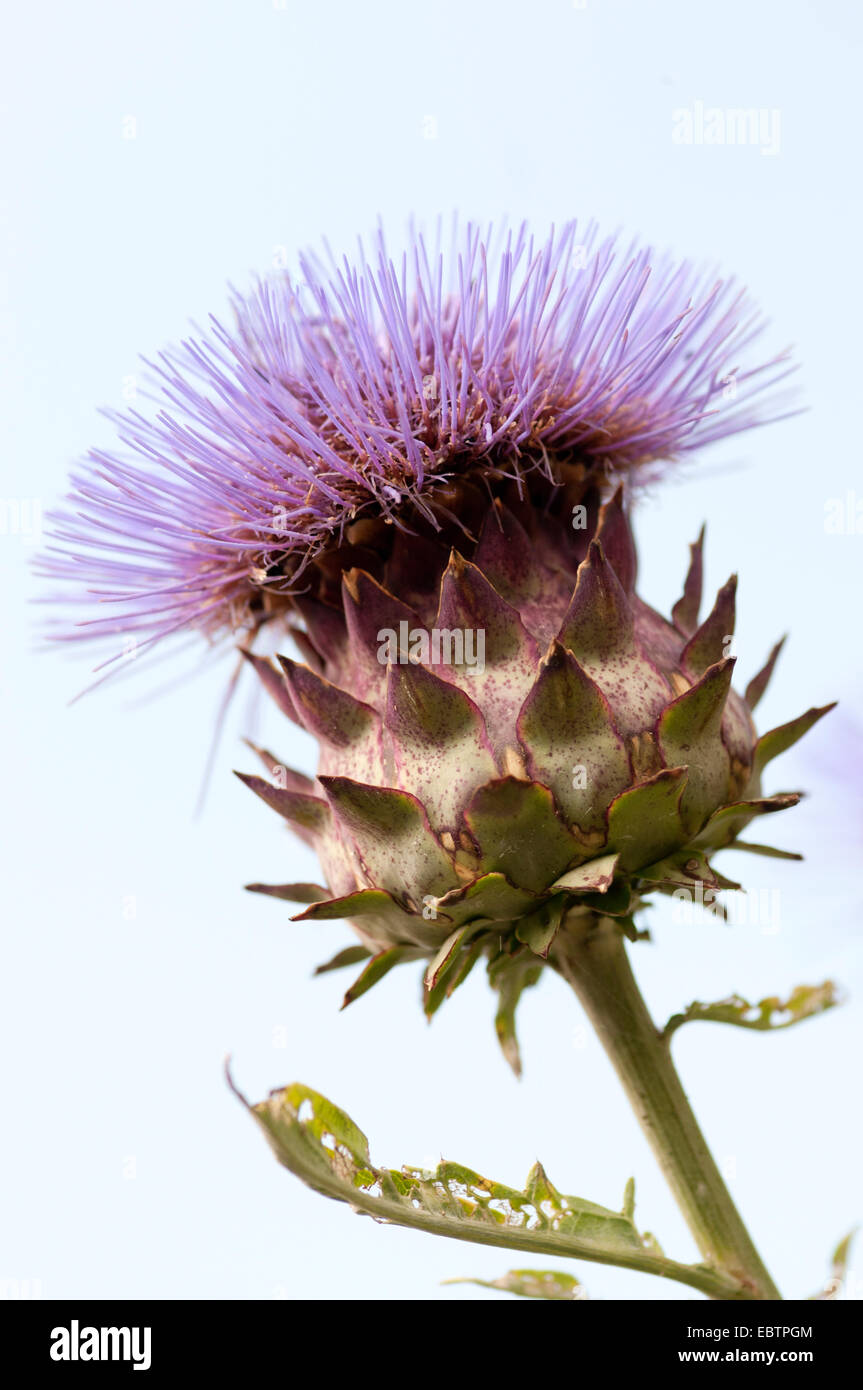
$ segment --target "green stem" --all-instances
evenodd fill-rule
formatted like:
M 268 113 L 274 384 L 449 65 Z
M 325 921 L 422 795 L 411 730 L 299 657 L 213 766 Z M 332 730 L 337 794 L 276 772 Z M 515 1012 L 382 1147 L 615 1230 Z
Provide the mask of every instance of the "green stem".
M 553 962 L 575 991 L 600 1038 L 695 1239 L 705 1263 L 739 1282 L 754 1299 L 779 1300 L 780 1296 L 739 1215 L 700 1130 L 671 1059 L 669 1045 L 653 1024 L 632 972 L 619 926 L 610 918 L 572 920 L 556 938 Z

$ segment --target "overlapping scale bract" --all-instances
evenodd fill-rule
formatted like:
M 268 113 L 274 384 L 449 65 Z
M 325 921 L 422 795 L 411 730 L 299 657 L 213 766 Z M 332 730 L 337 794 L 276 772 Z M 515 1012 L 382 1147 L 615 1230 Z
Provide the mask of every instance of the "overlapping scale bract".
M 702 536 L 693 548 L 683 595 L 668 622 L 635 595 L 635 551 L 620 491 L 606 503 L 579 565 L 567 565 L 558 534 L 545 545 L 541 525 L 530 536 L 499 500 L 490 508 L 471 560 L 454 551 L 439 581 L 431 633 L 417 612 L 378 579 L 359 569 L 343 574 L 343 608 L 309 602 L 304 609 L 303 664 L 280 657 L 280 669 L 253 658 L 279 707 L 320 741 L 318 782 L 270 788 L 259 779 L 245 779 L 318 850 L 328 890 L 297 915 L 302 919 L 348 917 L 371 957 L 347 999 L 363 992 L 397 961 L 426 956 L 425 1004 L 431 1014 L 483 955 L 500 996 L 497 1029 L 509 1058 L 518 1065 L 512 1019 L 520 990 L 534 982 L 568 913 L 614 916 L 634 936 L 633 912 L 646 892 L 727 886 L 705 855 L 731 842 L 754 817 L 793 804 L 797 796 L 763 797 L 760 782 L 762 767 L 826 711 L 816 709 L 758 741 L 749 708 L 732 687 L 735 581 L 725 584 L 700 624 Z M 484 665 L 433 639 L 434 631 L 484 634 Z M 758 700 L 775 661 L 776 651 L 748 689 Z M 291 885 L 255 888 L 289 898 Z

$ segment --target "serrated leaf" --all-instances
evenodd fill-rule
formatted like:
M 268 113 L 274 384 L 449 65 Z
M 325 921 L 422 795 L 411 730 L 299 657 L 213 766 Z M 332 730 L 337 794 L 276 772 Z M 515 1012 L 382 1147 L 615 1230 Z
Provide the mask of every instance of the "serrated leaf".
M 494 1280 L 484 1280 L 477 1278 L 456 1278 L 443 1281 L 445 1285 L 467 1284 L 502 1291 L 529 1298 L 558 1301 L 586 1300 L 584 1286 L 577 1278 L 562 1271 L 552 1270 L 535 1270 L 519 1269 L 510 1271 Z
M 697 1001 L 689 1005 L 685 1012 L 671 1016 L 663 1032 L 667 1039 L 684 1023 L 698 1020 L 718 1022 L 760 1031 L 777 1031 L 824 1012 L 840 1003 L 836 988 L 831 980 L 816 986 L 797 986 L 785 1001 L 776 996 L 767 997 L 753 1005 L 737 994 L 708 1005 Z
M 652 1239 L 641 1236 L 631 1216 L 631 1197 L 627 1197 L 626 1210 L 616 1211 L 557 1191 L 537 1164 L 523 1192 L 491 1180 L 462 1165 L 442 1161 L 433 1172 L 408 1166 L 398 1170 L 377 1167 L 371 1162 L 368 1140 L 351 1118 L 318 1093 L 299 1083 L 272 1092 L 265 1101 L 250 1107 L 228 1077 L 230 1085 L 261 1127 L 278 1161 L 317 1191 L 381 1221 L 474 1243 L 616 1265 L 674 1279 L 718 1298 L 746 1297 L 741 1285 L 707 1265 L 685 1266 L 660 1255 Z

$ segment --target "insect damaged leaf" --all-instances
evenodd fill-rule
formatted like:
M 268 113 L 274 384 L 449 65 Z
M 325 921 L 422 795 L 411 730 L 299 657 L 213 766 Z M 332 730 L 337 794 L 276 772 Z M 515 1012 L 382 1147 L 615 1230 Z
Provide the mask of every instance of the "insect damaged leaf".
M 676 1280 L 716 1297 L 747 1297 L 740 1283 L 709 1265 L 684 1265 L 666 1257 L 652 1236 L 641 1234 L 635 1225 L 633 1187 L 629 1182 L 620 1211 L 558 1192 L 538 1162 L 532 1168 L 523 1191 L 484 1177 L 463 1165 L 443 1161 L 433 1170 L 405 1166 L 398 1171 L 373 1165 L 367 1138 L 350 1117 L 317 1092 L 298 1082 L 270 1093 L 265 1101 L 249 1106 L 228 1076 L 229 1084 L 263 1130 L 278 1161 L 315 1190 L 379 1221 L 480 1244 L 617 1265 Z M 549 1277 L 533 1270 L 512 1271 L 512 1277 L 544 1280 Z
M 841 1002 L 833 981 L 826 981 L 819 985 L 798 985 L 785 1001 L 774 995 L 753 1004 L 736 994 L 709 1005 L 696 1000 L 682 1013 L 673 1015 L 666 1024 L 664 1035 L 667 1039 L 684 1023 L 697 1020 L 719 1022 L 759 1031 L 777 1031 L 822 1013 Z

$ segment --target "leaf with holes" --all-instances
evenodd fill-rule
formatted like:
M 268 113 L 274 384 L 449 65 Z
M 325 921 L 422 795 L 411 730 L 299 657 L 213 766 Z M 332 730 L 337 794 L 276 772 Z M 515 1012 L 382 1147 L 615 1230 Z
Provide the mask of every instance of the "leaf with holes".
M 228 1076 L 229 1084 L 263 1130 L 279 1162 L 314 1189 L 380 1221 L 475 1243 L 541 1254 L 612 1264 L 676 1280 L 716 1298 L 746 1298 L 741 1284 L 705 1265 L 683 1265 L 665 1257 L 651 1237 L 643 1236 L 634 1223 L 632 1185 L 628 1185 L 621 1210 L 616 1211 L 557 1191 L 538 1162 L 534 1166 L 522 1191 L 488 1179 L 459 1164 L 442 1161 L 433 1172 L 408 1166 L 398 1170 L 376 1167 L 371 1160 L 367 1138 L 344 1112 L 318 1093 L 298 1082 L 271 1093 L 266 1100 L 250 1107 Z
M 696 1001 L 689 1005 L 685 1012 L 672 1016 L 666 1025 L 664 1035 L 669 1037 L 686 1022 L 697 1020 L 718 1022 L 761 1031 L 777 1031 L 824 1012 L 840 1003 L 834 983 L 827 981 L 817 986 L 798 985 L 785 1001 L 776 996 L 767 997 L 753 1005 L 737 994 L 711 1004 L 706 1004 Z

